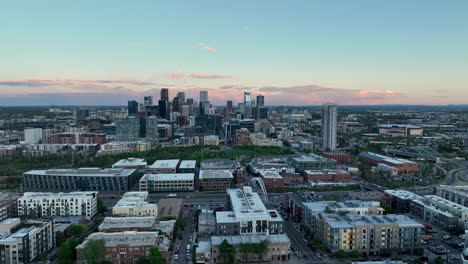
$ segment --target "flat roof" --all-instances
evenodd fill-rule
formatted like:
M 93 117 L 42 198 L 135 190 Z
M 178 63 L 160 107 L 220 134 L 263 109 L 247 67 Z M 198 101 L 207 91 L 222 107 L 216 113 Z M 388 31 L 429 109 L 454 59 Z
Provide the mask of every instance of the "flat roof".
M 259 171 L 260 175 L 264 178 L 273 179 L 283 179 L 283 178 L 278 172 L 274 171 L 259 170 L 261 171 Z
M 156 221 L 156 217 L 105 217 L 103 221 L 99 226 L 99 230 L 118 228 L 150 228 L 154 225 Z
M 205 179 L 233 179 L 233 175 L 231 171 L 227 170 L 200 170 L 199 174 L 199 178 L 200 180 Z
M 352 200 L 344 202 L 328 201 L 308 202 L 304 202 L 303 205 L 311 210 L 315 212 L 320 212 L 325 211 L 327 207 L 332 210 L 334 209 L 339 211 L 344 210 L 354 209 L 369 208 L 375 208 L 382 209 L 381 205 L 380 207 L 380 202 L 376 201 L 369 201 L 353 200 Z
M 290 243 L 290 241 L 287 235 L 285 234 L 266 235 L 258 234 L 254 234 L 250 235 L 227 236 L 212 236 L 211 239 L 211 244 L 214 245 L 219 245 L 225 240 L 230 244 L 253 243 L 259 243 L 265 240 L 269 241 L 271 243 Z
M 123 159 L 113 164 L 113 168 L 115 166 L 146 166 L 147 164 L 147 163 L 144 159 L 136 158 L 126 158 L 128 159 Z
M 173 159 L 171 160 L 158 160 L 153 163 L 149 168 L 156 169 L 177 169 L 177 167 L 180 161 L 179 159 Z
M 127 177 L 131 175 L 136 171 L 135 169 L 113 168 L 99 169 L 101 168 L 80 168 L 78 169 L 61 169 L 39 170 L 33 170 L 23 173 L 26 175 L 41 175 L 64 176 L 69 176 L 90 177 Z
M 303 171 L 307 174 L 312 175 L 332 174 L 348 174 L 348 171 L 336 169 L 321 169 L 319 170 L 307 170 Z
M 101 240 L 101 239 L 105 241 L 105 247 L 115 247 L 119 245 L 129 244 L 129 246 L 156 246 L 159 239 L 159 232 L 144 232 L 128 231 L 123 232 L 107 233 L 98 232 L 90 234 L 85 241 L 76 247 L 76 249 L 83 249 L 89 240 Z
M 372 225 L 395 224 L 402 226 L 420 227 L 423 228 L 424 226 L 415 220 L 405 215 L 389 214 L 387 215 L 365 216 L 347 215 L 343 216 L 339 215 L 327 215 L 331 217 L 331 219 L 325 220 L 331 228 L 352 228 L 358 226 Z
M 65 199 L 70 198 L 87 198 L 91 196 L 94 197 L 92 198 L 97 197 L 98 193 L 97 191 L 86 191 L 82 192 L 70 192 L 66 193 L 62 192 L 57 193 L 49 192 L 25 192 L 23 196 L 18 199 L 34 199 L 53 198 L 61 198 Z
M 423 128 L 418 126 L 407 124 L 382 124 L 377 127 L 382 128 L 411 128 L 418 129 L 418 128 L 422 129 Z
M 398 198 L 406 200 L 421 200 L 422 198 L 422 196 L 415 194 L 415 193 L 404 190 L 384 190 L 385 193 Z
M 170 181 L 189 180 L 194 180 L 195 174 L 193 173 L 170 173 L 166 174 L 147 174 L 143 175 L 140 181 L 143 180 L 161 181 L 165 180 Z
M 179 166 L 179 169 L 195 169 L 196 167 L 196 160 L 182 160 Z
M 307 162 L 324 161 L 331 161 L 336 162 L 335 160 L 326 158 L 326 157 L 321 156 L 314 154 L 310 153 L 312 154 L 307 154 L 296 156 L 298 157 L 293 157 L 293 160 L 297 162 Z

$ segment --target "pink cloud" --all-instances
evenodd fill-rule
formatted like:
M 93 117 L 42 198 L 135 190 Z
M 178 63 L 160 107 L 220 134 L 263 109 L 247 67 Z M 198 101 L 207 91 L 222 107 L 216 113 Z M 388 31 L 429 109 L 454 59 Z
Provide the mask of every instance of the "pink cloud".
M 201 73 L 197 72 L 190 75 L 191 78 L 200 79 L 220 79 L 233 78 L 236 76 L 223 74 L 219 74 Z
M 177 72 L 169 74 L 167 76 L 169 79 L 178 80 L 185 78 L 186 76 L 185 72 L 182 70 L 178 70 Z
M 217 52 L 217 49 L 215 48 L 210 47 L 206 45 L 205 44 L 200 42 L 201 43 L 197 43 L 197 45 L 201 46 L 202 48 L 210 52 Z

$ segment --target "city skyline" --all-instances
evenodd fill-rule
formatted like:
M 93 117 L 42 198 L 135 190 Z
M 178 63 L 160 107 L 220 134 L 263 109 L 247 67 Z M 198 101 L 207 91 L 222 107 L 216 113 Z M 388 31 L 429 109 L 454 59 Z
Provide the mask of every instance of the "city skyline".
M 179 92 L 185 92 L 187 98 L 198 98 L 199 91 L 208 91 L 212 105 L 223 105 L 230 99 L 236 104 L 243 101 L 243 92 L 250 92 L 254 97 L 261 94 L 267 98 L 266 105 L 319 105 L 328 102 L 346 105 L 407 104 L 438 105 L 467 103 L 468 42 L 467 21 L 464 16 L 468 6 L 466 1 L 452 1 L 448 4 L 435 1 L 358 1 L 298 1 L 294 2 L 246 1 L 227 2 L 201 1 L 118 3 L 107 1 L 82 1 L 72 4 L 59 1 L 29 2 L 27 6 L 19 2 L 8 2 L 3 5 L 4 14 L 0 18 L 0 23 L 7 25 L 0 37 L 0 68 L 0 105 L 126 105 L 128 100 L 142 101 L 143 96 L 159 97 L 160 89 L 168 88 L 171 100 Z

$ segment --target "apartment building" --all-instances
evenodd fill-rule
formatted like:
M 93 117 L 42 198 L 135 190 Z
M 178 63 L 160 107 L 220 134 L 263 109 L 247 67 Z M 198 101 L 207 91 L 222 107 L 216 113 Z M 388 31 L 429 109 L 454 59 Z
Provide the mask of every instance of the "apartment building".
M 440 185 L 435 188 L 436 190 L 436 195 L 461 205 L 468 207 L 468 186 L 454 186 Z
M 390 204 L 393 208 L 399 212 L 409 212 L 410 210 L 410 205 L 413 200 L 422 200 L 422 196 L 416 194 L 405 190 L 385 190 L 384 192 L 386 196 L 382 199 L 385 200 L 387 196 L 389 199 Z
M 196 165 L 196 160 L 182 160 L 179 165 L 177 173 L 195 173 Z
M 137 181 L 139 176 L 136 169 L 124 169 L 120 168 L 112 169 L 88 168 L 81 168 L 77 169 L 61 169 L 39 170 L 34 170 L 23 173 L 22 184 L 23 188 L 30 190 L 69 190 L 92 191 L 129 190 Z
M 160 251 L 165 258 L 167 263 L 170 263 L 171 256 L 171 252 L 169 251 L 170 241 L 168 237 L 160 235 L 159 232 L 147 232 L 125 231 L 126 232 L 105 233 L 99 232 L 90 234 L 81 244 L 76 247 L 77 259 L 80 263 L 82 253 L 87 243 L 92 240 L 104 240 L 105 244 L 105 260 L 113 263 L 128 264 L 132 264 L 137 263 L 138 260 L 149 256 L 150 249 L 154 247 L 158 247 Z
M 341 215 L 372 216 L 384 215 L 384 209 L 380 206 L 380 202 L 376 201 L 369 201 L 351 200 L 344 202 L 329 201 L 307 202 L 303 202 L 304 210 L 304 216 L 303 223 L 307 225 L 310 228 L 315 227 L 314 220 L 315 215 L 323 213 L 328 213 Z
M 234 178 L 232 172 L 228 170 L 200 170 L 199 175 L 199 183 L 201 191 L 215 191 L 224 190 L 228 189 L 232 187 Z
M 393 215 L 395 214 L 372 216 L 362 216 L 327 214 L 318 214 L 315 221 L 316 227 L 315 226 L 316 234 L 330 251 L 335 253 L 342 250 L 346 252 L 358 251 L 370 255 L 392 252 L 409 252 L 419 247 L 421 236 L 424 226 L 412 219 L 404 215 Z
M 24 264 L 34 262 L 41 255 L 50 252 L 55 246 L 55 238 L 54 221 L 53 219 L 45 220 L 32 220 L 22 221 L 18 218 L 10 218 L 0 222 L 0 263 L 9 264 Z
M 12 218 L 17 216 L 17 199 L 22 196 L 21 195 L 16 193 L 0 193 L 0 221 L 2 221 L 8 218 Z
M 97 200 L 98 192 L 87 191 L 89 192 L 50 193 L 52 192 L 25 192 L 24 195 L 17 200 L 17 208 L 18 216 L 25 218 L 39 218 L 61 216 L 81 216 L 89 220 L 97 214 Z
M 462 205 L 453 202 L 435 195 L 426 195 L 422 199 L 418 200 L 416 199 L 411 202 L 410 207 L 411 213 L 418 216 L 423 218 L 425 220 L 435 224 L 449 231 L 463 231 L 468 229 L 468 208 Z
M 157 192 L 185 191 L 193 191 L 194 189 L 195 173 L 162 173 L 160 174 L 147 174 L 143 175 L 139 182 L 139 187 L 140 191 Z
M 103 221 L 98 228 L 100 232 L 104 232 L 108 233 L 113 232 L 136 231 L 146 231 L 159 230 L 163 233 L 170 237 L 172 237 L 176 221 L 177 220 L 159 221 L 153 215 L 148 217 L 105 217 Z
M 259 195 L 255 192 L 253 192 L 251 187 L 246 186 L 241 189 L 226 189 L 229 198 L 228 201 L 228 207 L 231 211 L 220 211 L 216 212 L 216 233 L 219 235 L 230 235 L 259 234 L 265 234 L 269 235 L 276 234 L 283 234 L 284 232 L 283 219 L 277 210 L 268 210 L 263 203 Z
M 148 192 L 144 191 L 138 192 L 129 192 L 125 193 L 122 197 L 112 209 L 112 215 L 119 217 L 141 217 L 150 216 L 156 218 L 157 216 L 158 208 L 157 204 L 151 203 L 148 202 Z

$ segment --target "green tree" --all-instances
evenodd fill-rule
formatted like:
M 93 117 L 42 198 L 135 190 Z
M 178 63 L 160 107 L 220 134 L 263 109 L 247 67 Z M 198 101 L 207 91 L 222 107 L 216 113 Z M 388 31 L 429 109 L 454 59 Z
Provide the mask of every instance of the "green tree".
M 72 225 L 67 228 L 68 233 L 73 236 L 78 237 L 82 234 L 83 230 L 84 230 L 86 229 L 86 225 L 82 224 L 74 224 L 76 225 Z
M 336 258 L 346 258 L 347 256 L 346 252 L 344 250 L 340 250 L 335 254 L 336 256 Z
M 89 240 L 86 244 L 81 255 L 81 257 L 82 263 L 91 264 L 96 264 L 103 263 L 105 260 L 105 241 L 103 240 Z
M 381 206 L 384 210 L 384 214 L 391 214 L 395 213 L 395 211 L 391 205 L 381 205 Z
M 69 263 L 74 260 L 76 259 L 76 252 L 75 248 L 80 244 L 79 240 L 75 238 L 70 238 L 69 240 L 61 244 L 61 245 L 58 251 L 58 261 L 60 264 L 64 264 Z
M 328 206 L 326 206 L 325 209 L 325 213 L 332 213 L 332 211 L 330 207 Z
M 165 260 L 162 254 L 159 249 L 160 248 L 154 247 L 152 247 L 149 252 L 148 261 L 149 264 L 164 264 L 165 262 Z
M 229 244 L 227 240 L 223 240 L 219 247 L 219 255 L 223 262 L 230 263 L 234 263 L 235 259 L 235 253 L 236 251 L 233 245 Z
M 104 214 L 106 213 L 108 209 L 104 202 L 100 199 L 97 200 L 97 205 L 98 213 L 100 214 Z
M 437 264 L 444 264 L 444 261 L 442 257 L 440 256 L 436 257 L 436 258 L 434 263 Z

